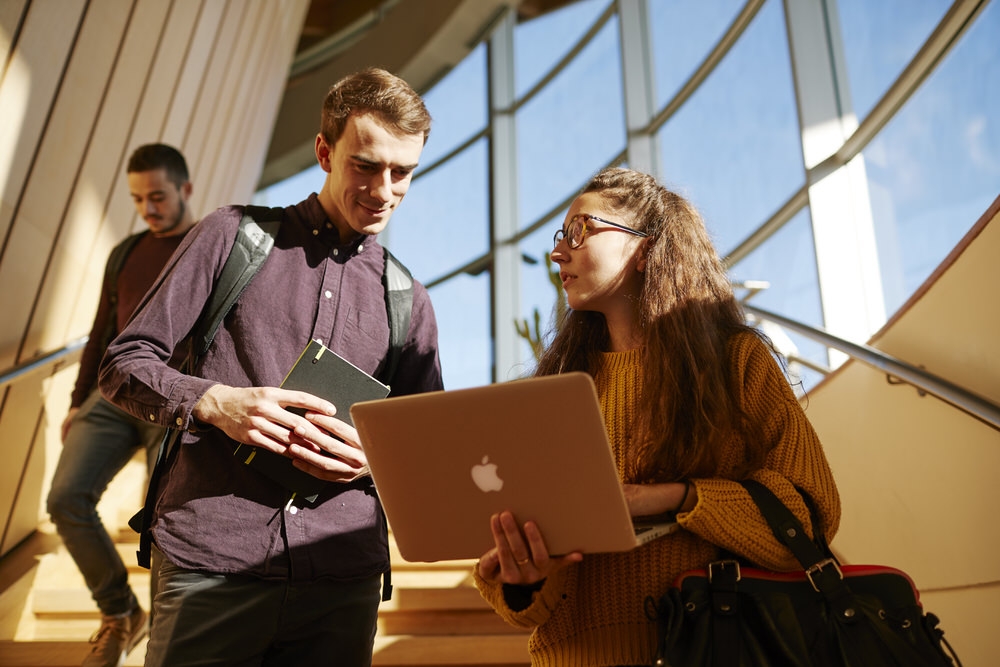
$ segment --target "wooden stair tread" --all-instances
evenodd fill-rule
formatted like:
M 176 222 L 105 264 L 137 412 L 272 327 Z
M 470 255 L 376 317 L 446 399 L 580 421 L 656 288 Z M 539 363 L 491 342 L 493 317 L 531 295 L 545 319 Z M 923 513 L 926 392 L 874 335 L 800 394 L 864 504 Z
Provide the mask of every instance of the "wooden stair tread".
M 448 637 L 446 641 L 439 637 L 416 637 L 412 636 L 376 637 L 373 666 L 399 667 L 423 665 L 431 665 L 455 667 L 465 665 L 483 667 L 493 667 L 522 666 L 530 664 L 526 636 L 522 634 L 512 635 L 472 635 Z
M 393 598 L 380 606 L 373 667 L 524 667 L 530 664 L 527 649 L 527 631 L 507 625 L 483 600 L 474 585 L 472 559 L 426 563 L 402 560 L 390 533 L 390 555 L 393 573 Z M 0 630 L 0 667 L 77 667 L 90 649 L 89 639 L 99 625 L 99 613 L 76 566 L 51 526 L 43 524 L 19 566 L 0 569 Z M 149 571 L 138 566 L 135 553 L 138 543 L 137 535 L 125 526 L 110 531 L 129 574 L 129 581 L 144 607 L 149 609 Z M 126 666 L 143 665 L 145 640 L 129 655 Z M 120 511 L 119 520 L 124 521 L 132 512 Z
M 89 590 L 85 587 L 80 588 L 36 588 L 33 595 L 32 610 L 37 619 L 60 619 L 81 618 L 100 619 L 100 614 Z M 133 582 L 133 589 L 142 607 L 148 610 L 149 604 L 148 577 L 145 585 L 137 585 Z
M 458 637 L 410 636 L 376 637 L 372 666 L 377 667 L 523 667 L 530 664 L 527 649 L 527 636 L 522 635 L 470 635 Z M 0 641 L 0 667 L 77 667 L 91 648 L 86 640 Z M 142 665 L 145 653 L 145 639 L 129 655 L 125 664 L 129 667 Z
M 381 604 L 380 612 L 404 611 L 413 610 L 438 610 L 442 609 L 463 610 L 491 609 L 475 588 L 463 586 L 450 588 L 440 588 L 434 587 L 422 588 L 400 587 L 396 586 L 393 591 L 392 599 Z
M 392 599 L 381 604 L 380 613 L 391 613 L 400 611 L 429 610 L 481 610 L 490 608 L 480 595 L 477 589 L 470 587 L 436 588 L 411 588 L 395 586 Z M 64 615 L 73 616 L 95 609 L 89 590 L 84 587 L 64 588 L 36 587 L 34 594 L 33 609 L 36 614 Z M 148 586 L 148 575 L 144 583 Z
M 91 649 L 89 641 L 63 640 L 21 641 L 0 640 L 0 667 L 78 667 Z M 143 639 L 128 656 L 124 664 L 128 667 L 141 667 L 144 663 L 146 639 Z

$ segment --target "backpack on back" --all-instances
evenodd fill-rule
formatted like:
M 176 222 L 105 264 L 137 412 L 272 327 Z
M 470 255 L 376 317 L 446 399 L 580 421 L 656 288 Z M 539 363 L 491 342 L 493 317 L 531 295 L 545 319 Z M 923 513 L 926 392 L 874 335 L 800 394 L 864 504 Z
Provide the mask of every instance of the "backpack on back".
M 107 291 L 112 314 L 105 329 L 102 333 L 101 349 L 105 351 L 116 334 L 116 319 L 114 315 L 117 311 L 118 297 L 118 291 L 117 280 L 128 256 L 137 244 L 150 231 L 144 230 L 127 237 L 113 248 L 107 259 L 103 278 L 104 288 Z

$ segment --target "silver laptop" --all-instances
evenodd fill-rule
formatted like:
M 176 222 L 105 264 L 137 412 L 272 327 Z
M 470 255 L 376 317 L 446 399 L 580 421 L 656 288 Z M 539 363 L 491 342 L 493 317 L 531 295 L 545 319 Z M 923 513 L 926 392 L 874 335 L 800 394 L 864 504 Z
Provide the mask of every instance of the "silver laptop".
M 629 516 L 591 376 L 576 372 L 458 390 L 442 391 L 355 403 L 350 410 L 395 539 L 403 559 L 416 562 L 477 558 L 494 546 L 489 524 L 491 514 L 510 509 L 520 523 L 530 520 L 537 522 L 550 553 L 625 551 L 677 529 L 675 522 L 636 526 Z

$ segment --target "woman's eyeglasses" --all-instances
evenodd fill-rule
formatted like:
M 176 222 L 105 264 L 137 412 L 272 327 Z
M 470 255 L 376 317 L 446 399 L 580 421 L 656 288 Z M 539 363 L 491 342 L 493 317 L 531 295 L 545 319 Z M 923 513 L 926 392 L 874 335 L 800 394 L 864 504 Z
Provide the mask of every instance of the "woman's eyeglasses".
M 635 229 L 588 214 L 579 214 L 572 217 L 566 226 L 556 231 L 553 237 L 553 248 L 557 247 L 562 238 L 566 239 L 571 249 L 577 249 L 582 246 L 589 231 L 599 231 L 592 226 L 591 220 L 609 225 L 613 228 L 622 231 L 641 237 L 647 237 L 648 234 Z

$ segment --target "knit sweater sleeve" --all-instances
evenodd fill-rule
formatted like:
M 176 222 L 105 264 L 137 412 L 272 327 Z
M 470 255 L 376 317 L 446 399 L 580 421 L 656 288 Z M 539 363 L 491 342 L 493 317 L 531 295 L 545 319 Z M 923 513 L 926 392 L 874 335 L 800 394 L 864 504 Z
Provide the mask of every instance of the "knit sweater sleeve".
M 809 495 L 817 506 L 823 534 L 829 542 L 835 534 L 840 520 L 839 495 L 821 443 L 789 385 L 782 370 L 765 345 L 755 335 L 737 335 L 730 348 L 733 371 L 739 387 L 741 404 L 748 417 L 761 425 L 770 448 L 764 467 L 751 474 L 752 478 L 766 485 L 787 505 L 812 535 L 816 529 L 812 524 L 807 506 L 797 488 Z M 710 542 L 768 568 L 782 570 L 794 569 L 799 566 L 788 550 L 777 541 L 750 496 L 738 482 L 722 478 L 692 480 L 698 492 L 698 503 L 693 510 L 678 517 L 681 526 Z M 725 452 L 725 456 L 738 457 L 743 448 L 735 445 Z
M 531 629 L 543 624 L 550 618 L 558 604 L 565 598 L 576 572 L 576 565 L 569 565 L 549 575 L 540 589 L 531 593 L 531 603 L 523 609 L 511 609 L 504 594 L 504 586 L 500 583 L 487 581 L 480 576 L 478 565 L 473 570 L 475 583 L 481 595 L 506 622 L 512 626 Z

